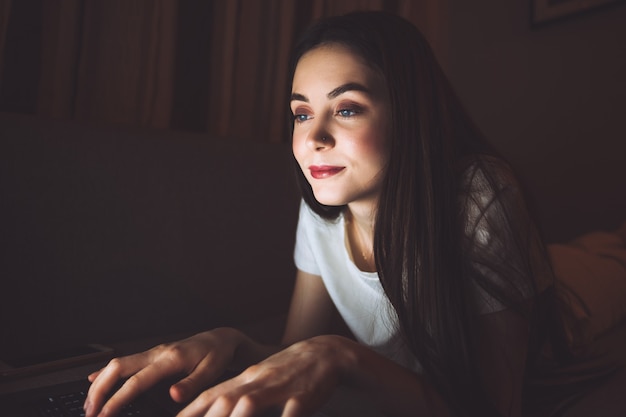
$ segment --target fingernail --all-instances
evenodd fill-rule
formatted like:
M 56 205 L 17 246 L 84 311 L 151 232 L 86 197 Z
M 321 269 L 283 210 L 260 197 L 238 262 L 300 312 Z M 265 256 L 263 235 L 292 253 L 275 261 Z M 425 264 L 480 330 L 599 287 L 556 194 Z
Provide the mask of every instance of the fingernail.
M 83 407 L 83 408 L 85 412 L 85 417 L 90 417 L 91 415 L 91 411 L 92 405 L 90 401 L 86 401 Z

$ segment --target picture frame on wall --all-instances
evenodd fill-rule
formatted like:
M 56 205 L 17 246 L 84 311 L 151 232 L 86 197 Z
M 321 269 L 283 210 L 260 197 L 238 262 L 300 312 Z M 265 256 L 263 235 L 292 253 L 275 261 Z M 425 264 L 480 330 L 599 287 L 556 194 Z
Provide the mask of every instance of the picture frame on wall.
M 603 6 L 624 1 L 625 0 L 532 0 L 531 20 L 533 24 L 541 24 L 553 20 L 562 18 L 569 15 L 581 13 L 587 11 Z

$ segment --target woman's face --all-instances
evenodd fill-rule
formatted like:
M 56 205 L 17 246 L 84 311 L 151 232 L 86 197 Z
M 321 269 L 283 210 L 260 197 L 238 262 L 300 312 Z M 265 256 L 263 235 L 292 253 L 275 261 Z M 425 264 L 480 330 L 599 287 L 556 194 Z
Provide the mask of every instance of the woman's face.
M 330 206 L 364 204 L 376 204 L 380 193 L 382 178 L 389 158 L 390 106 L 383 77 L 365 64 L 361 58 L 342 45 L 332 44 L 318 47 L 304 54 L 297 64 L 292 85 L 291 108 L 294 118 L 293 141 L 293 153 L 305 176 L 311 185 L 316 199 L 322 204 Z

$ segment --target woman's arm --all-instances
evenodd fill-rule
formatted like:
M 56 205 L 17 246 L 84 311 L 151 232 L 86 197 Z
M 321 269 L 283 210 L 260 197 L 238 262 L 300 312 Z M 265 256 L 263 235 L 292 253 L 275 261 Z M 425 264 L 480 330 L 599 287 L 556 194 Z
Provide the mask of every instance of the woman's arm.
M 174 343 L 160 345 L 145 352 L 113 359 L 104 368 L 88 376 L 91 383 L 84 406 L 87 417 L 98 415 L 103 416 L 115 415 L 127 404 L 139 395 L 166 378 L 182 374 L 187 375 L 170 388 L 170 394 L 175 401 L 182 402 L 190 400 L 220 376 L 227 368 L 235 363 L 264 358 L 277 351 L 277 348 L 256 343 L 239 331 L 231 328 L 219 328 L 211 331 L 204 332 Z M 128 378 L 109 400 L 105 401 L 108 394 L 120 380 Z
M 287 348 L 248 368 L 238 376 L 203 392 L 181 413 L 181 417 L 205 415 L 209 409 L 221 416 L 250 416 L 259 411 L 276 406 L 284 408 L 283 417 L 295 417 L 307 415 L 324 405 L 336 387 L 341 383 L 354 388 L 386 414 L 402 416 L 427 415 L 445 416 L 450 415 L 446 405 L 436 391 L 418 375 L 360 344 L 346 337 L 325 334 L 330 328 L 334 306 L 320 277 L 299 271 L 297 277 L 286 327 L 282 341 Z M 254 361 L 253 355 L 245 354 L 246 359 Z
M 284 407 L 282 417 L 298 417 L 308 415 L 323 406 L 337 386 L 341 384 L 354 388 L 366 399 L 374 404 L 383 414 L 393 416 L 451 416 L 452 412 L 441 396 L 425 378 L 380 355 L 369 348 L 345 337 L 334 335 L 322 335 L 302 340 L 250 367 L 238 376 L 204 392 L 181 413 L 181 417 L 203 416 L 209 410 L 216 415 L 245 417 L 275 406 Z M 479 365 L 487 395 L 502 416 L 520 416 L 523 375 L 527 342 L 527 323 L 509 309 L 480 317 Z
M 316 336 L 328 333 L 331 327 L 331 323 L 335 308 L 323 282 L 321 277 L 298 270 L 297 274 L 286 326 L 282 338 L 282 344 L 287 346 L 299 341 Z
M 522 415 L 522 391 L 528 346 L 529 330 L 528 321 L 519 314 L 510 309 L 482 315 L 478 319 L 478 333 L 476 351 L 478 355 L 478 368 L 486 394 L 500 415 L 510 417 L 518 417 Z M 347 383 L 363 391 L 367 397 L 376 401 L 384 413 L 391 415 L 419 415 L 442 416 L 452 415 L 450 410 L 436 390 L 421 377 L 379 356 L 370 350 L 351 341 L 339 340 L 340 344 L 348 351 L 353 350 L 347 365 L 343 370 Z
M 345 337 L 336 335 L 321 335 L 298 342 L 246 370 L 238 376 L 203 392 L 181 413 L 179 417 L 195 417 L 205 415 L 210 411 L 210 415 L 246 417 L 273 407 L 283 407 L 282 417 L 299 417 L 309 415 L 324 405 L 338 385 L 344 384 L 357 390 L 369 402 L 373 403 L 382 413 L 392 416 L 413 416 L 417 415 L 440 416 L 450 416 L 449 410 L 438 394 L 422 377 L 376 353 L 367 347 Z
M 479 356 L 479 369 L 486 393 L 502 416 L 515 417 L 522 415 L 522 391 L 528 346 L 529 332 L 528 321 L 512 310 L 509 309 L 480 316 L 478 326 L 479 335 L 476 350 Z
M 216 406 L 224 412 L 223 416 L 234 415 L 252 415 L 253 411 L 276 406 L 284 406 L 283 417 L 296 417 L 306 415 L 322 406 L 327 401 L 335 387 L 341 384 L 354 388 L 367 400 L 373 402 L 383 414 L 397 416 L 427 415 L 432 416 L 451 416 L 452 412 L 439 393 L 421 376 L 380 355 L 369 348 L 347 338 L 335 335 L 323 335 L 301 340 L 245 371 L 238 377 L 204 393 L 181 415 L 186 416 L 200 415 Z M 477 344 L 478 366 L 487 397 L 502 416 L 521 416 L 522 387 L 528 341 L 528 322 L 510 309 L 479 316 Z M 306 290 L 307 286 L 301 286 L 300 290 Z
M 344 352 L 347 360 L 340 365 L 343 383 L 359 391 L 363 397 L 372 402 L 383 414 L 391 416 L 452 416 L 450 410 L 438 392 L 426 381 L 424 377 L 396 363 L 366 347 L 351 340 L 331 335 L 329 343 L 337 344 L 337 348 Z
M 89 379 L 92 383 L 85 404 L 88 417 L 101 411 L 105 414 L 114 414 L 140 394 L 165 378 L 182 373 L 186 376 L 171 387 L 170 394 L 175 401 L 182 402 L 190 400 L 217 379 L 227 368 L 242 369 L 259 362 L 282 349 L 286 345 L 327 332 L 334 308 L 320 277 L 298 271 L 296 282 L 282 346 L 270 346 L 257 343 L 238 330 L 230 328 L 220 328 L 198 334 L 182 341 L 158 346 L 148 351 L 133 355 L 114 359 L 103 369 L 90 375 Z M 129 378 L 109 400 L 105 402 L 106 397 L 120 379 Z

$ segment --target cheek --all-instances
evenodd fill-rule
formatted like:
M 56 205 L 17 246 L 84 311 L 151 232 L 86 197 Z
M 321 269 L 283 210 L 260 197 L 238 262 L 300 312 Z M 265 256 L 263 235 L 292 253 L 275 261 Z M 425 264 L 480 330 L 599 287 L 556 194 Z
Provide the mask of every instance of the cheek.
M 358 135 L 355 135 L 355 139 L 351 142 L 352 153 L 360 155 L 370 161 L 387 160 L 389 152 L 388 147 L 388 139 L 385 131 L 373 129 L 365 131 Z
M 380 159 L 386 165 L 388 161 L 390 156 L 391 142 L 391 138 L 390 129 L 386 125 L 382 125 L 377 131 L 375 137 L 372 138 L 372 151 L 378 153 Z
M 292 152 L 297 162 L 301 165 L 302 161 L 302 157 L 304 153 L 304 140 L 300 137 L 302 136 L 295 133 L 292 137 Z

